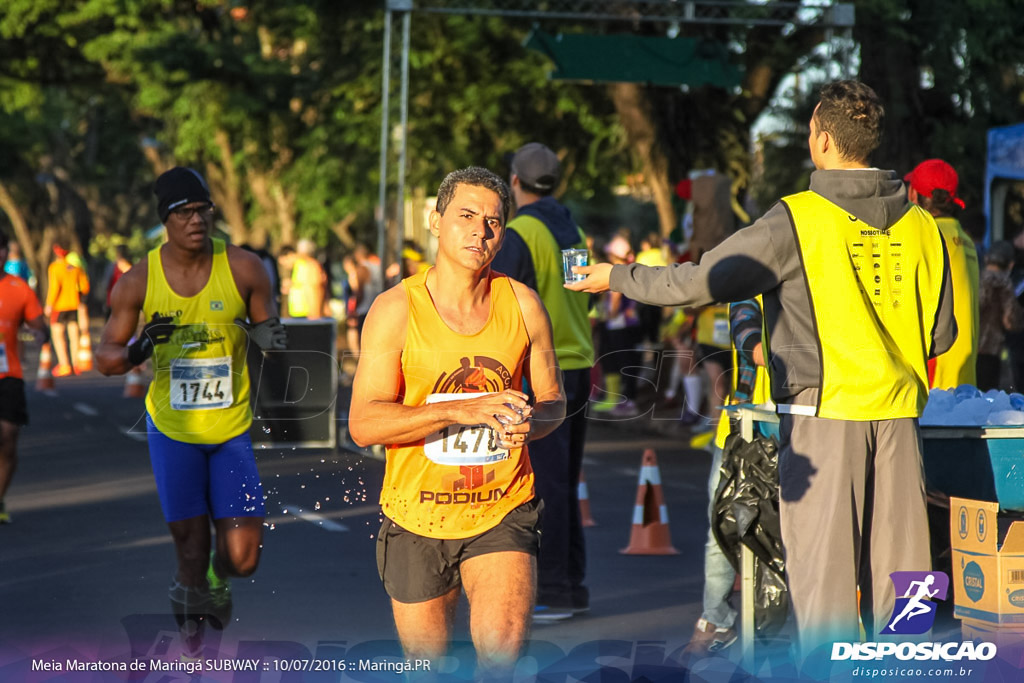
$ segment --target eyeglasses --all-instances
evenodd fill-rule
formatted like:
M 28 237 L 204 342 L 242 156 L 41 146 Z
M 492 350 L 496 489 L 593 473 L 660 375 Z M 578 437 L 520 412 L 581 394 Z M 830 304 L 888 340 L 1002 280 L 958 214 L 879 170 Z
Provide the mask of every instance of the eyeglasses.
M 183 207 L 172 209 L 169 213 L 177 218 L 186 221 L 191 220 L 194 215 L 198 213 L 203 218 L 209 218 L 214 212 L 216 207 L 213 203 L 195 207 Z

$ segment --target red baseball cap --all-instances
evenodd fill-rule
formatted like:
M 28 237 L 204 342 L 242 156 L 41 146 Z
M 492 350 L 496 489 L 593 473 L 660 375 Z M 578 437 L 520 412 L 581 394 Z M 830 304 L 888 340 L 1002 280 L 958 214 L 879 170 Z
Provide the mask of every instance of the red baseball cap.
M 675 189 L 677 196 L 685 200 L 690 200 L 692 195 L 692 181 L 687 178 L 678 182 Z
M 940 159 L 929 159 L 922 162 L 903 178 L 917 193 L 930 198 L 936 189 L 944 189 L 961 209 L 965 208 L 965 203 L 956 196 L 958 185 L 958 175 L 951 165 Z

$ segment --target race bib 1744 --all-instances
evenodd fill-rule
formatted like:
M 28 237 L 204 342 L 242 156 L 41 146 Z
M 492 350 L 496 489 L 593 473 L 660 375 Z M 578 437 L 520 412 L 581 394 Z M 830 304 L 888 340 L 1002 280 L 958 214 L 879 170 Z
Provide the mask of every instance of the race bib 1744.
M 231 357 L 201 358 L 197 359 L 181 358 L 172 360 L 170 371 L 170 390 L 171 408 L 175 410 L 207 410 L 231 407 L 233 400 Z

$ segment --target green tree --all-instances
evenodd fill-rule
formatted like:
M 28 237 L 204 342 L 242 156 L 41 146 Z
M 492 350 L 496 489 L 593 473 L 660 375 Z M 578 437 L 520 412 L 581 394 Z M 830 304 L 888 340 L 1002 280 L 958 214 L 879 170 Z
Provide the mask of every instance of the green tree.
M 143 194 L 136 167 L 143 159 L 132 133 L 138 130 L 120 87 L 109 82 L 103 70 L 83 55 L 82 45 L 103 26 L 87 25 L 77 20 L 80 5 L 67 1 L 10 0 L 0 11 L 0 148 L 4 157 L 0 174 L 0 206 L 32 267 L 43 283 L 52 243 L 59 241 L 87 256 L 87 247 L 95 231 L 125 231 L 138 220 Z
M 886 144 L 877 156 L 876 163 L 905 173 L 924 158 L 941 157 L 952 163 L 961 175 L 961 194 L 975 207 L 982 201 L 987 128 L 1019 122 L 1024 116 L 1024 43 L 1019 39 L 1024 31 L 1024 3 L 1019 0 L 858 0 L 857 5 L 858 19 L 855 34 L 861 48 L 861 78 L 877 91 L 887 106 Z

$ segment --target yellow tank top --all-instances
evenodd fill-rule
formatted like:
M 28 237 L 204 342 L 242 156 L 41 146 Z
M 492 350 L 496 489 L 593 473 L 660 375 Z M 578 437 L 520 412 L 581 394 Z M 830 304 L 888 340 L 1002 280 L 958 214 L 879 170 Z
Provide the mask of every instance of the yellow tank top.
M 976 385 L 976 364 L 979 333 L 979 296 L 978 291 L 980 284 L 978 258 L 974 244 L 955 218 L 938 216 L 935 220 L 943 236 L 949 257 L 950 271 L 954 294 L 954 314 L 957 324 L 958 333 L 951 349 L 935 358 L 935 370 L 931 386 L 937 388 L 950 389 L 963 384 Z
M 247 311 L 231 273 L 224 241 L 213 238 L 213 262 L 209 279 L 205 287 L 193 297 L 182 297 L 173 292 L 167 282 L 160 257 L 161 247 L 149 251 L 147 289 L 143 309 L 146 321 L 156 313 L 171 316 L 178 327 L 168 342 L 155 346 L 153 358 L 154 378 L 146 397 L 146 407 L 157 429 L 172 439 L 195 444 L 221 443 L 247 431 L 251 423 L 249 378 L 246 363 L 247 338 L 243 329 L 234 323 L 235 318 L 246 319 Z
M 294 264 L 291 277 L 292 285 L 288 297 L 289 316 L 294 317 L 319 317 L 319 312 L 310 311 L 314 297 L 313 293 L 320 285 L 319 270 L 310 258 L 298 257 Z
M 886 231 L 866 224 L 818 194 L 809 191 L 783 198 L 792 216 L 809 291 L 821 365 L 821 384 L 815 416 L 851 420 L 877 420 L 919 417 L 927 399 L 927 360 L 945 276 L 943 240 L 932 217 L 916 205 Z
M 387 462 L 380 500 L 384 513 L 401 527 L 427 537 L 441 539 L 469 538 L 495 527 L 512 509 L 534 498 L 533 473 L 526 448 L 505 451 L 497 447 L 491 428 L 471 425 L 453 425 L 416 442 L 387 445 Z M 523 388 L 523 368 L 529 349 L 529 339 L 519 304 L 507 276 L 491 276 L 491 308 L 487 324 L 474 335 L 462 335 L 451 330 L 438 315 L 426 286 L 427 271 L 403 280 L 409 313 L 401 364 L 404 405 L 418 406 L 439 401 L 466 399 L 476 394 Z

